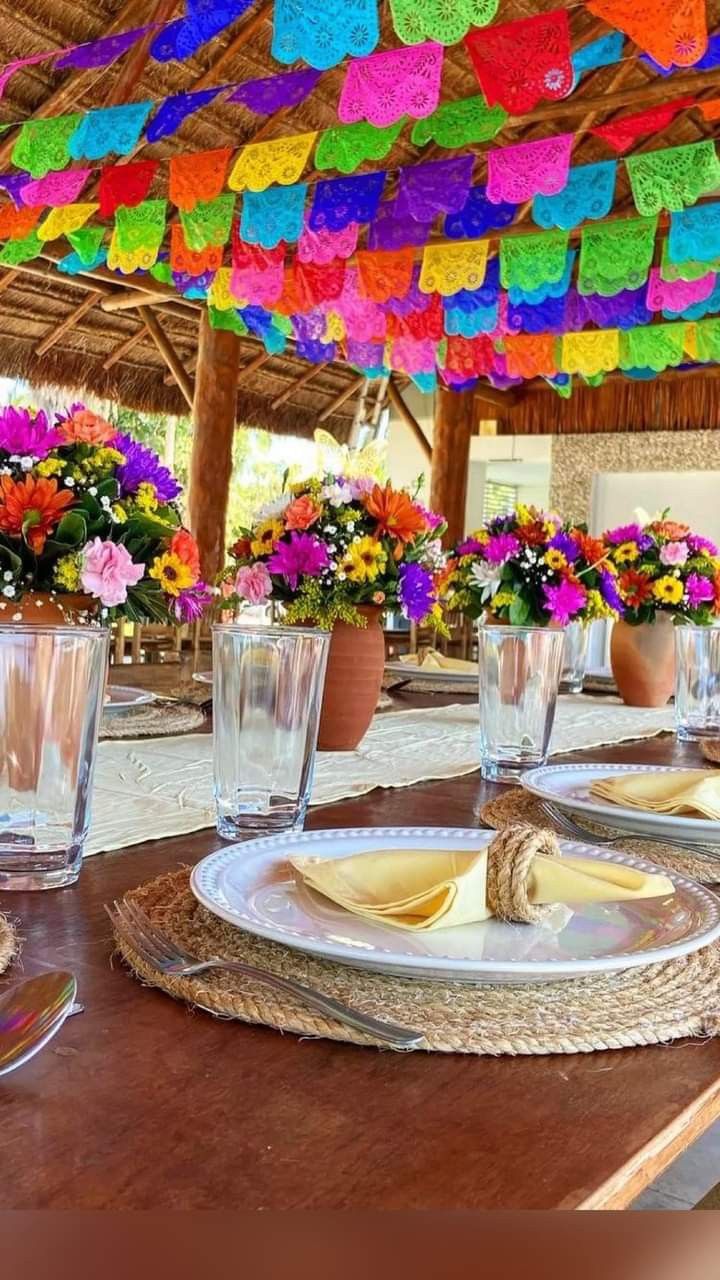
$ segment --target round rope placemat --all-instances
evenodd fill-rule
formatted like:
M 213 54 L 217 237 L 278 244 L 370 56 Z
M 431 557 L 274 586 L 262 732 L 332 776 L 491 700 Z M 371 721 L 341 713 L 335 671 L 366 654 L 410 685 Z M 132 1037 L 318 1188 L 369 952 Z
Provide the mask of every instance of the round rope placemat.
M 15 929 L 8 919 L 4 916 L 0 914 L 0 973 L 4 972 L 10 964 L 19 949 L 19 941 Z
M 202 727 L 205 721 L 204 713 L 199 707 L 173 702 L 159 700 L 125 711 L 106 714 L 102 718 L 100 734 L 101 740 L 116 740 L 177 735 L 192 732 Z
M 720 883 L 720 858 L 715 859 L 683 851 L 662 842 L 639 840 L 622 836 L 622 848 L 662 867 L 689 877 L 700 883 L 713 885 Z M 570 838 L 543 812 L 539 799 L 519 788 L 512 788 L 485 804 L 480 813 L 480 822 L 498 831 L 517 823 L 525 823 L 532 826 L 553 830 L 564 839 Z M 609 828 L 583 818 L 582 825 L 599 835 L 614 834 Z M 592 843 L 592 836 L 588 835 L 588 843 Z
M 720 945 L 710 946 L 687 957 L 618 973 L 549 984 L 479 986 L 392 977 L 347 967 L 253 936 L 213 916 L 198 903 L 189 889 L 189 871 L 185 868 L 154 880 L 126 894 L 158 928 L 199 960 L 215 957 L 236 959 L 301 981 L 367 1013 L 423 1032 L 427 1051 L 506 1055 L 586 1052 L 667 1042 L 689 1036 L 712 1036 L 720 1033 Z M 220 1015 L 299 1034 L 377 1046 L 374 1039 L 310 1011 L 294 999 L 222 970 L 190 979 L 164 974 L 146 962 L 117 934 L 118 949 L 141 980 L 191 1004 Z
M 720 764 L 720 740 L 712 740 L 702 741 L 700 745 L 702 754 L 706 759 L 714 764 Z

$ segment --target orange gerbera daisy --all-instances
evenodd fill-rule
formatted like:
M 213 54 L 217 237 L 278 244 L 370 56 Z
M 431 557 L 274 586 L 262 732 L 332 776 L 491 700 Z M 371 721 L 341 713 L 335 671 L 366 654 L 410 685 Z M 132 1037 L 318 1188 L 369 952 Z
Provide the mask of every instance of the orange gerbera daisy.
M 622 600 L 632 609 L 638 609 L 653 596 L 653 586 L 647 575 L 633 569 L 629 569 L 619 575 L 618 584 Z
M 678 541 L 684 539 L 690 532 L 690 527 L 686 524 L 668 520 L 660 520 L 649 525 L 649 529 L 651 533 L 664 537 L 672 541 Z
M 601 539 L 595 538 L 578 530 L 574 530 L 572 536 L 579 546 L 581 555 L 589 565 L 595 565 L 604 559 L 607 555 L 607 549 Z
M 403 543 L 412 542 L 416 536 L 428 530 L 426 518 L 404 492 L 393 490 L 389 482 L 384 488 L 376 484 L 365 500 L 365 506 L 368 513 L 377 523 L 376 536 L 386 535 Z
M 117 433 L 117 429 L 100 416 L 87 409 L 79 409 L 69 418 L 62 421 L 58 426 L 67 443 L 81 443 L 101 446 L 108 443 Z
M 55 528 L 64 512 L 73 502 L 73 494 L 68 490 L 58 491 L 57 480 L 27 475 L 20 482 L 8 476 L 0 476 L 0 530 L 18 536 L 23 535 L 30 548 L 37 554 L 41 554 L 48 536 Z

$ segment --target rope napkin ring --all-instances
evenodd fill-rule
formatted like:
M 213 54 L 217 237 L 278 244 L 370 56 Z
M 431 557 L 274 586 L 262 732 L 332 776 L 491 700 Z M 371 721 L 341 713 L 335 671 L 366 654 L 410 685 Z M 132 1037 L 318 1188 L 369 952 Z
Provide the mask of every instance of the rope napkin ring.
M 537 829 L 524 824 L 513 824 L 500 832 L 488 847 L 486 893 L 488 907 L 498 919 L 536 924 L 544 920 L 551 907 L 532 905 L 528 897 L 528 878 L 535 856 L 555 857 L 561 854 L 556 836 L 549 829 Z

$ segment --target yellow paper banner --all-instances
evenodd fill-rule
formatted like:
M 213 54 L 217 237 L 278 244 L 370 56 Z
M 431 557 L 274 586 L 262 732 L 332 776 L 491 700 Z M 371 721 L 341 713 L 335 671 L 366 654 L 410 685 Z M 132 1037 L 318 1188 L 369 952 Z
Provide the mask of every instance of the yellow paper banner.
M 436 292 L 444 296 L 452 295 L 462 289 L 475 290 L 484 283 L 488 253 L 488 241 L 480 242 L 461 242 L 450 245 L 427 246 L 424 251 L 419 284 L 420 290 L 425 293 Z
M 240 154 L 229 176 L 228 185 L 231 190 L 240 191 L 246 189 L 253 191 L 262 191 L 274 184 L 289 185 L 298 181 L 304 169 L 317 136 L 316 131 L 303 134 L 247 145 Z
M 619 359 L 619 331 L 615 329 L 566 333 L 562 339 L 561 359 L 560 364 L 563 372 L 591 376 L 612 371 L 618 367 Z

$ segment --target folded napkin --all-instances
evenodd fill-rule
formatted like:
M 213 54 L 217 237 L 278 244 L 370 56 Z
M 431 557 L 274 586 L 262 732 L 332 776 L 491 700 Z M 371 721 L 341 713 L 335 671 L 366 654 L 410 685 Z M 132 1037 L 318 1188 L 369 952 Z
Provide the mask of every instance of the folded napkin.
M 537 924 L 544 918 L 549 904 L 617 901 L 672 895 L 674 884 L 664 875 L 647 874 L 628 866 L 592 859 L 557 857 L 560 851 L 553 833 L 515 825 L 500 833 L 487 847 L 479 851 L 390 850 L 364 853 L 334 860 L 297 856 L 289 858 L 292 866 L 306 884 L 354 914 L 403 929 L 422 931 L 476 923 L 495 915 Z
M 655 813 L 686 814 L 705 817 L 720 821 L 720 774 L 715 770 L 689 770 L 669 773 L 629 773 L 598 780 L 591 785 L 591 794 L 615 804 Z
M 415 666 L 423 670 L 435 670 L 439 671 L 448 670 L 468 672 L 470 674 L 477 674 L 478 668 L 476 663 L 465 660 L 449 657 L 434 649 L 429 649 L 424 656 L 422 662 L 418 662 L 418 654 L 408 654 L 400 657 L 400 661 L 408 665 Z

